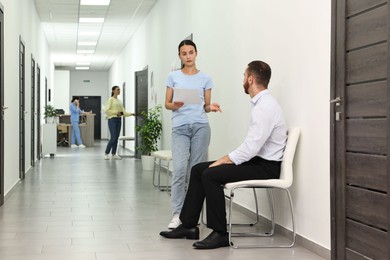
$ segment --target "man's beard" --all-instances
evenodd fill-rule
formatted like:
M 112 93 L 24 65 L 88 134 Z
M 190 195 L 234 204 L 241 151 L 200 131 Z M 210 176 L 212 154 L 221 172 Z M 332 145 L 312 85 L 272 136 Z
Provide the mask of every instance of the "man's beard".
M 246 79 L 243 85 L 244 89 L 244 90 L 246 94 L 249 94 L 248 90 L 249 88 L 249 84 L 247 80 Z

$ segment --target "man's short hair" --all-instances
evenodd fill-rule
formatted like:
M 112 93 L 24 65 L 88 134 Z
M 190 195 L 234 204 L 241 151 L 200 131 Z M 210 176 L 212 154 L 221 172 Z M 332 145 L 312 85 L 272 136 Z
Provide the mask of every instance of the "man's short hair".
M 254 77 L 257 84 L 260 84 L 267 88 L 271 77 L 271 70 L 270 66 L 266 63 L 265 62 L 256 60 L 257 61 L 253 61 L 248 64 L 247 71 L 248 75 L 252 75 Z

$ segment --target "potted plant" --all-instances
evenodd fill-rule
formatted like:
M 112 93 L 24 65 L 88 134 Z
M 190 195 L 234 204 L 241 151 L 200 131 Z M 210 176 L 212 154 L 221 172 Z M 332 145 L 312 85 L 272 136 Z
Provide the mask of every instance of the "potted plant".
M 55 120 L 54 119 L 57 115 L 55 108 L 51 105 L 46 105 L 44 108 L 44 118 L 47 119 L 47 123 L 54 123 Z
M 157 105 L 156 107 L 151 108 L 147 111 L 142 111 L 139 116 L 143 119 L 141 125 L 136 126 L 135 128 L 141 139 L 140 145 L 135 148 L 141 151 L 142 155 L 142 164 L 144 170 L 153 170 L 154 166 L 154 159 L 151 155 L 151 153 L 158 150 L 157 143 L 161 136 L 162 131 L 161 112 L 161 105 Z

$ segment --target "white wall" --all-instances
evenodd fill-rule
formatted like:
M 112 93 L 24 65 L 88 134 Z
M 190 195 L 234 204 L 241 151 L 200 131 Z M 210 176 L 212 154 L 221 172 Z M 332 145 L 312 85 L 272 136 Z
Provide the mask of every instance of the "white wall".
M 103 107 L 111 92 L 111 88 L 108 84 L 108 72 L 104 71 L 70 71 L 70 92 L 69 97 L 76 96 L 101 96 L 102 107 L 101 108 L 101 139 L 108 139 L 108 127 L 104 112 Z M 84 80 L 89 80 L 89 82 L 84 82 Z M 69 101 L 68 103 L 68 111 L 69 109 Z
M 53 101 L 52 102 L 53 106 L 57 109 L 62 109 L 65 111 L 65 115 L 70 113 L 69 109 L 70 103 L 70 71 L 66 70 L 55 70 L 54 73 L 53 83 L 52 94 Z
M 331 14 L 330 1 L 295 0 L 287 1 L 248 0 L 244 1 L 204 0 L 166 0 L 158 2 L 110 70 L 109 82 L 113 85 L 128 82 L 128 100 L 132 99 L 130 93 L 134 93 L 134 72 L 148 66 L 150 72 L 154 72 L 154 90 L 157 94 L 158 103 L 164 104 L 166 77 L 170 70 L 178 65 L 177 44 L 192 32 L 198 47 L 197 67 L 212 76 L 215 86 L 212 100 L 221 103 L 223 114 L 209 114 L 212 136 L 209 155 L 210 159 L 215 159 L 227 153 L 239 145 L 246 134 L 250 107 L 249 98 L 243 92 L 242 84 L 244 68 L 251 60 L 259 59 L 267 62 L 272 66 L 273 74 L 270 85 L 270 91 L 279 101 L 284 110 L 287 123 L 291 126 L 300 126 L 302 134 L 295 161 L 295 179 L 291 190 L 295 207 L 297 230 L 298 234 L 329 249 L 330 245 L 329 125 L 330 61 L 330 24 Z M 171 132 L 170 111 L 163 110 L 163 132 L 162 148 L 169 149 Z M 281 211 L 277 222 L 285 227 L 292 228 L 286 219 L 287 211 Z M 238 198 L 242 205 L 253 208 L 246 203 L 249 193 L 244 193 Z
M 41 28 L 40 21 L 35 8 L 34 1 L 28 0 L 0 0 L 1 3 L 4 7 L 4 74 L 4 86 L 5 106 L 9 108 L 5 112 L 5 131 L 4 146 L 5 144 L 4 161 L 5 179 L 4 183 L 6 195 L 19 180 L 19 137 L 17 133 L 19 128 L 19 36 L 21 36 L 25 44 L 25 78 L 26 96 L 25 100 L 26 104 L 26 146 L 25 165 L 26 171 L 30 168 L 31 156 L 30 152 L 31 146 L 31 119 L 31 54 L 33 54 L 36 63 L 39 64 L 41 71 L 41 103 L 43 112 L 44 100 L 44 88 L 45 76 L 48 80 L 49 88 L 52 77 L 53 64 L 50 59 L 49 50 L 46 39 Z

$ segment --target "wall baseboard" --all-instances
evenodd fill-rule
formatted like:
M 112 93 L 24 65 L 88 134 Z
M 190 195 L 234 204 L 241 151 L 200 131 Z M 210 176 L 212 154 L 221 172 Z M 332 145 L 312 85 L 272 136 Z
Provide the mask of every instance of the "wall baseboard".
M 9 189 L 7 193 L 6 191 L 4 198 L 4 202 L 8 201 L 7 200 L 19 186 L 21 182 L 19 179 L 11 188 L 10 191 Z
M 6 201 L 20 185 L 22 181 L 19 178 L 19 180 L 15 182 L 13 186 L 6 192 L 4 197 L 4 201 Z M 33 168 L 31 165 L 27 170 L 26 172 L 25 170 L 25 175 L 27 175 L 31 173 L 29 172 L 33 170 Z M 38 161 L 37 159 L 36 162 Z
M 306 238 L 301 236 L 298 234 L 296 234 L 296 243 L 314 253 L 328 260 L 330 260 L 331 256 L 331 251 L 328 249 Z M 253 219 L 256 219 L 256 213 L 238 204 L 234 203 L 233 208 L 239 212 Z M 277 224 L 276 223 L 275 232 L 276 232 L 286 237 L 292 237 L 292 231 L 289 230 Z M 267 224 L 267 225 L 271 225 L 271 221 L 267 218 L 264 217 L 260 215 L 260 221 Z

